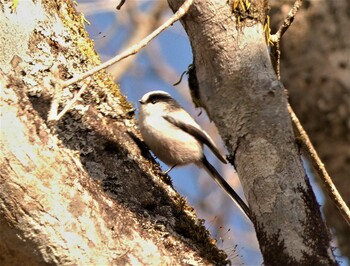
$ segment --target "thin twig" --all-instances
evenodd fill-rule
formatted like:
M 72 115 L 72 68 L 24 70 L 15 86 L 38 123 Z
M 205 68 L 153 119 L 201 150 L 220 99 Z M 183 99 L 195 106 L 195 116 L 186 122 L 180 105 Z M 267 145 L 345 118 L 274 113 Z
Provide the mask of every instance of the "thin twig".
M 282 24 L 276 33 L 270 36 L 270 38 L 274 45 L 272 47 L 272 53 L 276 62 L 275 63 L 275 70 L 279 80 L 280 78 L 280 46 L 281 38 L 291 25 L 299 9 L 302 5 L 303 0 L 296 0 L 293 6 L 290 10 L 287 16 L 284 20 Z
M 124 12 L 128 17 L 128 19 L 133 23 L 132 31 L 121 48 L 122 51 L 126 49 L 134 44 L 151 33 L 157 27 L 162 24 L 160 21 L 163 13 L 167 9 L 167 5 L 165 1 L 155 1 L 150 10 L 148 10 L 147 14 L 143 12 L 133 3 L 135 2 L 130 2 L 128 8 Z M 108 71 L 112 73 L 114 80 L 119 80 L 127 72 L 133 64 L 136 59 L 136 56 L 132 57 L 129 57 L 119 62 L 119 63 L 109 67 Z
M 54 92 L 51 103 L 50 109 L 48 115 L 48 121 L 54 121 L 57 116 L 59 104 L 60 96 L 62 91 L 62 87 L 60 78 L 59 77 L 59 72 L 58 67 L 55 63 L 51 68 L 51 72 L 53 76 L 52 80 L 54 85 Z
M 300 143 L 302 144 L 304 151 L 307 151 L 306 154 L 320 178 L 324 184 L 327 191 L 329 195 L 334 202 L 336 206 L 339 210 L 346 222 L 350 225 L 350 211 L 348 207 L 344 201 L 333 183 L 331 178 L 325 168 L 317 153 L 312 144 L 307 134 L 303 128 L 299 120 L 290 105 L 288 105 L 288 109 L 292 119 L 295 128 L 300 139 Z
M 59 104 L 59 95 L 61 94 L 60 89 L 61 88 L 58 83 L 55 83 L 54 88 L 54 94 L 51 103 L 50 109 L 48 115 L 48 121 L 52 121 L 56 120 Z
M 116 8 L 117 10 L 121 10 L 120 9 L 124 4 L 126 1 L 127 0 L 121 0 L 117 7 Z
M 60 113 L 56 116 L 55 121 L 56 121 L 60 120 L 63 116 L 76 102 L 80 97 L 82 94 L 86 89 L 90 83 L 90 81 L 88 81 L 83 84 L 83 85 L 76 95 L 69 101 Z
M 141 49 L 147 45 L 150 41 L 158 35 L 165 29 L 181 18 L 187 12 L 193 1 L 194 0 L 186 0 L 174 15 L 149 35 L 139 42 L 113 58 L 98 66 L 74 78 L 67 80 L 63 82 L 63 87 L 67 87 L 88 77 L 103 69 L 104 69 L 119 61 L 132 55 L 137 53 Z
M 303 0 L 296 0 L 293 6 L 289 12 L 283 23 L 280 27 L 278 31 L 275 33 L 276 37 L 280 42 L 280 40 L 283 35 L 291 25 L 294 20 L 295 16 L 297 13 L 300 7 L 302 6 Z

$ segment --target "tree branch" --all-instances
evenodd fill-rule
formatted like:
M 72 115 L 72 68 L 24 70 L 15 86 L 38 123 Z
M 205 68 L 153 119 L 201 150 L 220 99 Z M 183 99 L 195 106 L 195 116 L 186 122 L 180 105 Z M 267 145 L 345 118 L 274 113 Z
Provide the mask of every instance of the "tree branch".
M 69 109 L 73 106 L 83 93 L 89 85 L 90 81 L 86 81 L 82 86 L 81 88 L 76 94 L 73 98 L 73 99 L 68 102 L 61 112 L 57 115 L 55 119 L 56 121 L 60 120 L 63 116 L 63 115 L 67 113 Z
M 281 56 L 280 47 L 280 42 L 282 37 L 291 25 L 299 9 L 302 5 L 303 0 L 296 0 L 294 3 L 293 7 L 292 7 L 284 21 L 277 32 L 274 34 L 270 36 L 270 38 L 274 45 L 273 45 L 271 49 L 272 49 L 271 53 L 275 58 L 276 64 L 274 67 L 279 80 L 280 78 L 280 54 Z
M 63 81 L 63 87 L 67 87 L 88 77 L 98 72 L 99 71 L 104 69 L 138 52 L 147 45 L 150 41 L 175 22 L 185 15 L 188 10 L 192 4 L 193 0 L 186 0 L 174 15 L 154 31 L 138 43 L 132 46 L 123 52 L 113 58 L 98 66 L 88 71 L 83 74 L 69 80 Z
M 157 27 L 161 24 L 161 20 L 162 16 L 168 8 L 165 2 L 160 1 L 154 3 L 151 9 L 146 13 L 140 10 L 140 8 L 136 5 L 127 8 L 125 13 L 128 17 L 128 19 L 132 24 L 132 31 L 126 39 L 123 45 L 120 50 L 124 50 L 148 35 Z M 123 60 L 117 64 L 113 65 L 108 68 L 108 72 L 112 73 L 114 79 L 118 81 L 130 68 L 137 57 L 130 57 Z
M 303 1 L 304 0 L 296 0 L 293 6 L 289 12 L 283 23 L 280 27 L 279 29 L 274 36 L 276 37 L 279 42 L 280 40 L 284 34 L 288 29 L 291 25 L 298 11 L 302 5 Z

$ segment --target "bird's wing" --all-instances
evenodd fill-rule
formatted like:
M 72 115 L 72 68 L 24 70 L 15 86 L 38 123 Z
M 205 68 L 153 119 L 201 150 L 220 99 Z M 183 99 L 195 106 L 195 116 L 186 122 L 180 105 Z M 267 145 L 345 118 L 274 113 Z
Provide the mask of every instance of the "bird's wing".
M 226 159 L 222 156 L 212 140 L 211 139 L 207 134 L 207 133 L 200 129 L 199 125 L 194 121 L 190 115 L 184 119 L 177 119 L 170 115 L 165 115 L 162 117 L 170 123 L 191 135 L 199 141 L 209 147 L 219 160 L 226 164 L 227 163 Z M 188 121 L 189 123 L 186 122 Z

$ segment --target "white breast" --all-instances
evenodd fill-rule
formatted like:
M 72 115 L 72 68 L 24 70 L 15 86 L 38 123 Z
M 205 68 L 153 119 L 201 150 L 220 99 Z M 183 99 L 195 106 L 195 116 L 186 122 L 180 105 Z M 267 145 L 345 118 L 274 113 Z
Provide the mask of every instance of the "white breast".
M 151 115 L 151 116 L 144 113 L 141 108 L 138 121 L 139 127 L 140 130 L 145 142 L 157 157 L 165 163 L 171 166 L 176 164 L 178 165 L 182 165 L 199 161 L 203 155 L 202 145 L 194 137 L 168 122 L 161 116 L 164 114 Z

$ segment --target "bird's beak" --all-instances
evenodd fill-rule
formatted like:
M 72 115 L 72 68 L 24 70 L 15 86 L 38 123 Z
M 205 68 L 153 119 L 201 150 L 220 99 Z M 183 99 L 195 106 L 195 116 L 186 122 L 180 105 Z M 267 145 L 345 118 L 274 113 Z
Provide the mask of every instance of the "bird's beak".
M 141 104 L 143 104 L 145 103 L 141 100 L 139 100 L 137 101 Z

